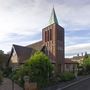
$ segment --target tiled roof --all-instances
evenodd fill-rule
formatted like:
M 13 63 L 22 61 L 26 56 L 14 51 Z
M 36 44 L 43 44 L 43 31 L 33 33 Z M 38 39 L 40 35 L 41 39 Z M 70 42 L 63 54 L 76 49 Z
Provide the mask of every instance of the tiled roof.
M 36 50 L 42 51 L 43 49 L 43 42 L 41 41 L 37 42 L 36 43 L 25 46 L 15 45 L 13 45 L 13 47 L 11 51 L 10 58 L 9 56 L 8 65 L 9 63 L 9 62 L 14 52 L 14 50 L 15 50 L 18 57 L 19 63 L 25 63 L 26 60 L 30 57 L 31 57 L 32 53 L 33 55 Z
M 71 59 L 75 60 L 79 60 L 85 57 L 83 56 L 75 56 Z
M 74 61 L 73 61 L 69 58 L 65 58 L 65 64 L 78 64 L 78 62 Z
M 34 51 L 32 48 L 30 48 L 22 46 L 17 45 L 13 45 L 13 49 L 14 48 L 19 59 L 19 63 L 23 63 L 31 56 Z
M 69 58 L 65 58 L 64 64 L 78 64 L 78 62 L 74 61 L 73 61 Z M 50 61 L 54 64 L 57 62 L 55 61 Z

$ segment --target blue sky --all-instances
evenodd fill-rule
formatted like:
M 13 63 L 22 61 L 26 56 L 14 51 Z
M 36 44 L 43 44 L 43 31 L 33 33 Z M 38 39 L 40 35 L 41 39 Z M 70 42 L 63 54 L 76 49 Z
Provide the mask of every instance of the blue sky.
M 53 5 L 52 0 L 0 0 L 0 49 L 5 51 L 6 52 L 10 51 L 13 43 L 14 44 L 22 45 L 24 46 L 35 42 L 41 40 L 42 36 L 42 28 L 43 28 L 48 25 L 48 23 Z M 89 54 L 90 52 L 90 11 L 89 13 L 90 7 L 90 0 L 53 0 L 56 13 L 58 19 L 59 25 L 63 26 L 65 30 L 65 56 L 72 56 L 78 54 L 76 53 L 81 53 L 87 51 Z

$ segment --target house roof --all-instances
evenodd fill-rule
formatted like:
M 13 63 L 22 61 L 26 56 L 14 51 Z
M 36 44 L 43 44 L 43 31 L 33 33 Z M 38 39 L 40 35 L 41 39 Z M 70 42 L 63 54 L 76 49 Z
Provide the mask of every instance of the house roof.
M 36 50 L 43 51 L 43 46 L 44 48 L 43 43 L 42 41 L 38 41 L 40 42 L 36 42 L 36 43 L 25 46 L 22 46 L 13 44 L 13 45 L 10 55 L 7 65 L 8 65 L 11 58 L 14 52 L 14 49 L 16 53 L 18 57 L 18 59 L 19 61 L 17 62 L 21 63 L 25 63 L 26 60 L 30 57 L 31 57 L 32 53 L 33 55 Z
M 26 60 L 31 57 L 32 53 L 33 55 L 36 50 L 34 49 L 41 50 L 44 48 L 42 41 L 39 42 L 26 46 L 13 45 L 13 47 L 11 51 L 11 54 L 10 59 L 13 54 L 14 51 L 14 49 L 18 57 L 19 63 L 25 63 Z M 69 58 L 65 58 L 65 64 L 77 64 L 77 62 L 73 61 Z M 54 65 L 56 62 L 51 60 L 51 61 Z
M 64 60 L 64 64 L 78 64 L 78 62 L 74 61 L 73 61 L 69 58 L 65 58 Z M 50 61 L 54 64 L 57 62 L 55 61 Z
M 78 62 L 74 61 L 73 61 L 69 58 L 65 58 L 65 64 L 78 64 Z
M 74 60 L 79 60 L 85 57 L 83 56 L 75 56 L 71 59 Z
M 13 50 L 14 48 L 19 59 L 19 63 L 23 63 L 31 56 L 34 51 L 32 48 L 30 48 L 22 46 L 17 45 L 13 45 Z

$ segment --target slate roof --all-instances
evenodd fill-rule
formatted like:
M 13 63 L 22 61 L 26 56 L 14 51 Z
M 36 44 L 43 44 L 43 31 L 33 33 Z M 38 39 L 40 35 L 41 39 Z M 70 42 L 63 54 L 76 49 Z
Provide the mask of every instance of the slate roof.
M 78 64 L 78 62 L 74 61 L 73 61 L 69 58 L 65 58 L 65 64 Z
M 9 61 L 10 61 L 11 58 L 14 51 L 15 50 L 18 57 L 19 63 L 23 64 L 23 62 L 24 64 L 26 60 L 31 57 L 32 53 L 33 55 L 36 50 L 43 51 L 45 46 L 44 46 L 42 41 L 39 41 L 39 42 L 26 46 L 13 45 L 13 47 L 11 51 L 11 57 L 10 55 Z M 65 64 L 75 64 L 78 62 L 73 61 L 69 58 L 65 58 Z M 57 62 L 54 62 L 52 60 L 50 61 L 54 64 Z M 8 63 L 9 63 L 9 62 L 8 62 Z
M 18 57 L 18 62 L 21 63 L 25 63 L 26 60 L 30 57 L 31 57 L 32 53 L 33 55 L 36 50 L 43 51 L 43 46 L 44 48 L 43 43 L 42 41 L 38 41 L 40 42 L 36 42 L 36 43 L 25 46 L 22 46 L 13 44 L 13 45 L 10 56 L 8 62 L 9 65 L 9 62 L 13 54 L 14 50 L 15 50 Z
M 78 64 L 78 62 L 74 61 L 73 61 L 69 58 L 65 58 L 64 60 L 64 64 Z M 51 59 L 51 61 L 54 65 L 56 62 L 57 61 L 52 61 Z
M 75 56 L 71 59 L 75 60 L 79 60 L 85 57 L 83 56 Z
M 31 48 L 26 47 L 17 45 L 13 45 L 13 47 L 15 50 L 19 60 L 19 63 L 23 63 L 33 54 L 34 50 Z

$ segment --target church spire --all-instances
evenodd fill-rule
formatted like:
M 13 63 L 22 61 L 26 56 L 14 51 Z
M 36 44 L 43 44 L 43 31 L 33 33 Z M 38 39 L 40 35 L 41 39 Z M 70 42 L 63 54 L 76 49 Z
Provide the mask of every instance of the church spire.
M 53 7 L 51 15 L 49 22 L 49 26 L 50 25 L 55 23 L 56 24 L 58 24 L 58 22 L 55 11 L 54 7 Z

